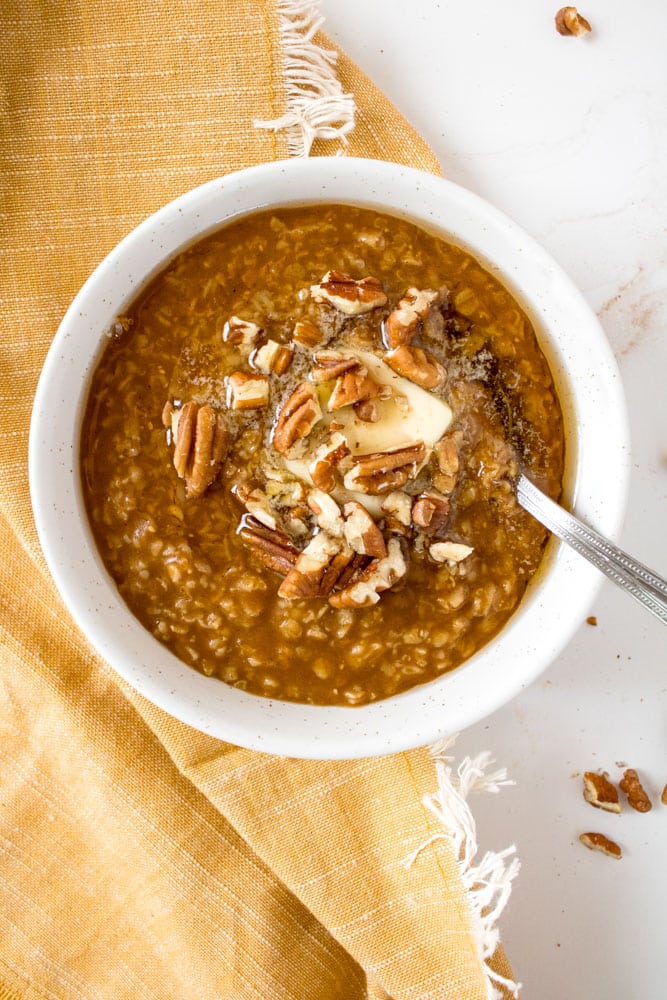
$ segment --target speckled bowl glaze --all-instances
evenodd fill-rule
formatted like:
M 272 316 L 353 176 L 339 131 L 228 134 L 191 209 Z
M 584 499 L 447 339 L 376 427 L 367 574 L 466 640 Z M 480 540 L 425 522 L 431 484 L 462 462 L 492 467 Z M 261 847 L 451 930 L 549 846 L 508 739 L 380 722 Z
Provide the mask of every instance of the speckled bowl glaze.
M 36 394 L 31 425 L 29 467 L 32 502 L 40 540 L 55 583 L 76 622 L 102 657 L 127 681 L 152 702 L 193 727 L 231 743 L 269 753 L 313 759 L 355 758 L 389 753 L 423 744 L 480 720 L 516 695 L 553 661 L 583 621 L 600 582 L 599 574 L 577 555 L 551 540 L 541 567 L 516 613 L 497 637 L 463 665 L 439 679 L 384 701 L 356 708 L 306 706 L 254 697 L 186 667 L 144 629 L 128 610 L 102 564 L 87 522 L 79 478 L 80 426 L 89 380 L 112 324 L 146 282 L 185 246 L 233 217 L 273 205 L 320 202 L 355 203 L 402 215 L 468 249 L 513 292 L 533 321 L 554 374 L 565 413 L 568 446 L 564 503 L 612 538 L 619 529 L 625 503 L 629 463 L 627 421 L 618 370 L 598 322 L 578 291 L 547 254 L 510 220 L 472 194 L 440 178 L 392 164 L 343 157 L 270 163 L 206 183 L 163 208 L 127 236 L 94 271 L 69 308 L 49 351 Z

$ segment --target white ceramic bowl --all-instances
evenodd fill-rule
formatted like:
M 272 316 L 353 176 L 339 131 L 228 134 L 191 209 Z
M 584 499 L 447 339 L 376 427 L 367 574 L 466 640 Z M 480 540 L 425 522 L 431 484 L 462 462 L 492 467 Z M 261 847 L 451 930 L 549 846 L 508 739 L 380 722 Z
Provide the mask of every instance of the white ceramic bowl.
M 378 703 L 356 708 L 306 706 L 264 699 L 235 690 L 182 664 L 131 615 L 102 564 L 87 523 L 78 472 L 79 430 L 89 380 L 113 321 L 149 279 L 182 248 L 232 217 L 269 206 L 308 202 L 353 202 L 404 216 L 471 250 L 516 296 L 534 322 L 554 375 L 565 412 L 568 453 L 564 499 L 580 516 L 611 537 L 619 530 L 625 502 L 629 462 L 626 415 L 618 371 L 598 322 L 580 294 L 547 254 L 510 220 L 472 194 L 440 178 L 392 164 L 338 157 L 272 163 L 204 184 L 163 208 L 127 236 L 94 271 L 69 308 L 48 354 L 35 398 L 31 429 L 29 466 L 32 501 L 40 540 L 55 583 L 82 632 L 116 671 L 151 701 L 189 725 L 227 741 L 256 750 L 304 758 L 350 758 L 383 754 L 420 745 L 472 724 L 501 706 L 529 684 L 558 654 L 584 620 L 601 578 L 577 555 L 551 540 L 541 569 L 514 615 L 499 636 L 463 665 L 439 679 Z

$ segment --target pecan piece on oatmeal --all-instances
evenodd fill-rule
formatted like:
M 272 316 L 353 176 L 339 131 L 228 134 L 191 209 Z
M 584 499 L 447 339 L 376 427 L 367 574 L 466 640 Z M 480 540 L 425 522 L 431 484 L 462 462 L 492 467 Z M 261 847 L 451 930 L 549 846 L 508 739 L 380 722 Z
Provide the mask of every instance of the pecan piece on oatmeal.
M 324 338 L 323 332 L 312 322 L 305 320 L 303 321 L 296 321 L 292 335 L 292 339 L 297 343 L 303 346 L 312 348 L 321 343 Z
M 298 441 L 308 436 L 314 427 L 322 417 L 322 414 L 316 391 L 310 382 L 301 382 L 283 404 L 277 418 L 273 433 L 273 445 L 281 455 L 287 455 L 294 444 Z
M 364 399 L 357 403 L 353 404 L 353 408 L 358 419 L 364 422 L 371 423 L 377 422 L 380 418 L 379 410 L 376 402 L 371 399 Z
M 449 502 L 447 498 L 433 491 L 428 491 L 418 495 L 413 504 L 411 514 L 413 523 L 428 535 L 436 535 L 445 527 L 449 516 Z
M 350 406 L 375 399 L 382 394 L 382 387 L 371 378 L 367 374 L 363 368 L 346 372 L 337 378 L 334 388 L 328 401 L 327 407 L 330 412 L 334 412 L 346 406 Z
M 359 280 L 353 278 L 338 271 L 333 270 L 326 273 L 320 283 L 311 286 L 310 291 L 312 298 L 319 303 L 327 303 L 333 306 L 339 311 L 349 316 L 356 316 L 370 311 L 386 304 L 387 298 L 378 279 L 369 276 Z
M 648 812 L 652 807 L 651 801 L 642 785 L 636 770 L 632 768 L 628 768 L 624 772 L 623 776 L 619 784 L 620 789 L 626 794 L 627 800 L 630 807 L 639 812 Z
M 555 16 L 555 24 L 557 32 L 564 36 L 582 36 L 592 31 L 590 24 L 586 18 L 578 12 L 577 8 L 573 6 L 565 6 L 558 10 Z
M 170 426 L 174 445 L 173 464 L 178 476 L 185 480 L 187 497 L 199 498 L 216 478 L 229 449 L 229 432 L 224 416 L 208 405 L 200 406 L 191 400 L 181 408 L 176 408 L 169 401 L 164 408 L 162 418 L 166 426 Z
M 239 536 L 261 562 L 270 569 L 283 575 L 288 574 L 295 564 L 299 556 L 299 551 L 286 534 L 278 529 L 271 529 L 252 516 L 244 516 L 238 532 Z
M 325 531 L 320 531 L 311 540 L 299 555 L 294 565 L 284 579 L 278 591 L 278 596 L 284 599 L 293 600 L 322 597 L 330 593 L 345 569 L 354 557 L 354 553 L 340 540 L 335 538 Z
M 614 813 L 620 813 L 622 808 L 619 799 L 617 787 L 609 779 L 607 775 L 586 771 L 583 776 L 583 795 L 585 800 L 595 807 Z
M 436 467 L 433 471 L 432 476 L 433 485 L 442 493 L 451 493 L 456 485 L 459 469 L 459 454 L 457 440 L 459 433 L 443 436 L 435 445 L 433 449 L 433 455 Z
M 337 502 L 326 492 L 320 489 L 315 489 L 308 492 L 307 501 L 308 506 L 314 515 L 319 527 L 335 538 L 343 538 L 344 521 L 342 512 Z
M 319 383 L 336 379 L 350 371 L 358 371 L 361 367 L 361 361 L 354 356 L 341 354 L 336 351 L 318 351 L 313 356 L 315 365 L 311 372 L 311 377 L 314 382 Z
M 281 508 L 293 508 L 303 505 L 306 499 L 306 490 L 302 482 L 285 474 L 284 470 L 266 468 L 265 473 L 267 480 L 263 490 L 272 503 Z
M 242 410 L 262 408 L 268 405 L 269 397 L 269 386 L 268 377 L 262 374 L 250 374 L 245 372 L 237 371 L 227 376 L 228 396 L 228 404 L 232 410 Z
M 271 339 L 268 339 L 252 353 L 249 360 L 252 367 L 268 375 L 272 373 L 283 375 L 291 365 L 294 355 L 294 344 L 285 345 Z
M 387 554 L 384 558 L 374 559 L 353 576 L 344 588 L 331 594 L 328 602 L 335 608 L 355 608 L 371 606 L 379 601 L 381 593 L 391 588 L 408 570 L 398 538 L 391 538 L 387 544 Z
M 313 452 L 308 461 L 308 470 L 314 485 L 329 494 L 335 487 L 336 483 L 336 473 L 343 462 L 351 453 L 346 439 L 340 432 L 335 431 Z
M 306 505 L 306 489 L 299 480 L 281 478 L 277 470 L 266 470 L 267 481 L 263 489 L 270 509 L 280 516 L 284 528 L 292 537 L 301 538 L 309 534 L 309 527 L 310 513 Z
M 447 376 L 447 371 L 434 355 L 424 349 L 407 344 L 401 344 L 384 355 L 384 361 L 393 371 L 423 388 L 428 389 L 437 388 L 443 384 Z
M 343 534 L 349 546 L 356 553 L 377 558 L 384 558 L 387 554 L 387 548 L 384 537 L 378 526 L 366 508 L 357 501 L 349 501 L 344 505 L 343 510 L 344 517 Z
M 256 342 L 261 332 L 261 328 L 254 323 L 244 320 L 237 316 L 232 316 L 225 324 L 223 330 L 223 340 L 236 346 L 252 347 Z
M 622 859 L 622 851 L 619 845 L 605 835 L 599 832 L 584 832 L 579 837 L 580 842 L 589 849 L 603 853 L 613 858 L 618 859 Z
M 403 535 L 407 535 L 412 521 L 412 511 L 413 497 L 401 491 L 393 491 L 386 496 L 381 505 L 381 509 L 385 517 L 385 526 L 387 530 Z
M 276 513 L 267 494 L 256 488 L 252 488 L 246 483 L 239 483 L 234 486 L 231 491 L 239 500 L 249 514 L 271 530 L 278 530 L 278 524 Z
M 438 297 L 438 293 L 432 289 L 421 290 L 410 287 L 404 294 L 386 320 L 383 326 L 383 335 L 387 349 L 393 349 L 403 344 L 410 344 L 417 335 L 420 326 L 427 317 L 431 307 Z
M 457 543 L 449 541 L 442 541 L 431 544 L 429 548 L 429 554 L 434 561 L 441 563 L 447 562 L 452 565 L 458 564 L 467 558 L 473 553 L 474 549 L 470 546 L 461 543 Z
M 386 451 L 354 456 L 351 469 L 344 476 L 344 484 L 347 489 L 371 495 L 379 495 L 386 492 L 395 491 L 417 476 L 427 456 L 427 450 L 423 440 L 395 448 Z

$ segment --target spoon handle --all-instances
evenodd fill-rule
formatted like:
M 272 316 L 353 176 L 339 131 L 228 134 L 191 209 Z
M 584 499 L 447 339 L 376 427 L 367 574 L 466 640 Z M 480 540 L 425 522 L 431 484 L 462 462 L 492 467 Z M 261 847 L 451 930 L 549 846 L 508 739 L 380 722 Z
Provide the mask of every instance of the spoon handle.
M 610 579 L 628 592 L 665 624 L 667 624 L 667 581 L 614 545 L 607 539 L 575 517 L 549 498 L 521 473 L 516 486 L 518 502 L 548 529 L 594 565 Z

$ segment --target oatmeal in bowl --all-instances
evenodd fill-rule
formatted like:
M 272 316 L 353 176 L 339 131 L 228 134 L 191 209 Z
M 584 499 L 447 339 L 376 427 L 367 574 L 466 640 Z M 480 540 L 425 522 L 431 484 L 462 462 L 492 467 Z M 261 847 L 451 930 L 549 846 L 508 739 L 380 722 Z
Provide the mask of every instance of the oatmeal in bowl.
M 599 475 L 604 455 L 623 469 L 624 426 L 615 368 L 594 319 L 557 268 L 510 223 L 461 189 L 415 171 L 364 161 L 321 160 L 256 168 L 198 189 L 146 222 L 102 264 L 68 313 L 50 354 L 37 398 L 31 440 L 31 483 L 40 538 L 56 581 L 73 614 L 100 653 L 144 694 L 182 720 L 234 743 L 296 756 L 351 757 L 414 746 L 486 715 L 532 679 L 567 641 L 598 584 L 588 567 L 575 563 L 515 501 L 514 483 L 519 467 L 554 498 L 577 496 L 578 509 L 609 534 L 616 529 L 623 498 L 623 476 Z M 54 429 L 45 414 L 71 390 L 62 425 Z M 593 446 L 596 467 L 588 478 L 579 458 Z M 47 474 L 55 483 L 56 506 L 44 505 Z

